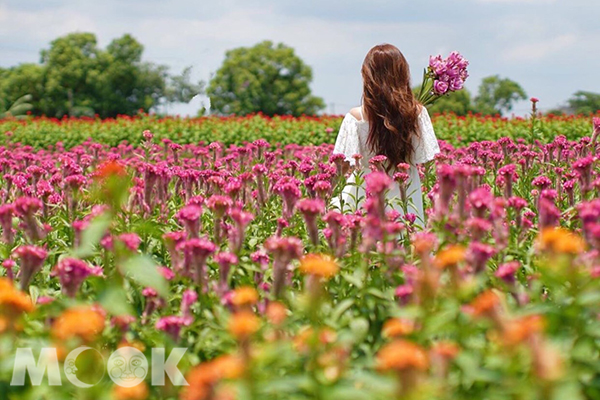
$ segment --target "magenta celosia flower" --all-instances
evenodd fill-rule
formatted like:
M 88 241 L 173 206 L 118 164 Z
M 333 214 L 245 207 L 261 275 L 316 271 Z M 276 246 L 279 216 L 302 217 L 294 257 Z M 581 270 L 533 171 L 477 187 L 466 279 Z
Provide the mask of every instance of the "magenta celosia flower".
M 214 257 L 215 261 L 219 264 L 219 289 L 223 293 L 227 290 L 228 286 L 228 279 L 231 266 L 238 263 L 238 258 L 234 253 L 223 252 L 218 254 Z
M 233 204 L 231 197 L 218 195 L 213 195 L 208 199 L 206 203 L 209 209 L 215 214 L 216 218 L 222 218 L 229 209 Z
M 193 322 L 193 316 L 191 310 L 192 305 L 196 303 L 198 299 L 198 295 L 197 292 L 191 289 L 187 289 L 182 295 L 181 308 L 181 313 L 183 317 Z
M 51 276 L 58 276 L 61 284 L 62 292 L 67 296 L 73 298 L 75 297 L 84 280 L 89 276 L 101 276 L 103 271 L 101 267 L 93 267 L 81 260 L 73 258 L 64 258 L 57 264 L 51 274 Z
M 511 285 L 516 282 L 516 272 L 520 269 L 521 265 L 519 261 L 512 261 L 499 266 L 494 275 L 499 278 L 506 282 L 507 284 Z
M 231 230 L 229 238 L 230 240 L 230 247 L 233 252 L 238 253 L 241 251 L 244 242 L 245 236 L 245 232 L 247 227 L 254 218 L 254 214 L 244 211 L 240 208 L 235 208 L 230 211 L 229 215 L 235 226 L 235 230 Z
M 206 270 L 205 272 L 207 258 L 216 251 L 217 247 L 214 243 L 204 238 L 194 238 L 183 242 L 178 245 L 178 249 L 183 250 L 185 256 L 184 263 L 184 270 L 188 276 L 193 276 L 195 282 L 201 289 L 205 291 L 207 290 L 206 281 Z
M 123 243 L 127 249 L 133 252 L 137 251 L 141 243 L 141 238 L 135 233 L 123 233 L 118 236 L 119 241 Z
M 111 325 L 116 328 L 122 333 L 124 333 L 128 330 L 130 325 L 136 322 L 136 317 L 135 317 L 131 315 L 118 315 L 120 316 L 115 316 L 111 318 Z
M 14 275 L 13 268 L 14 268 L 16 264 L 14 260 L 10 259 L 7 259 L 2 262 L 2 267 L 7 270 L 6 271 L 6 277 L 12 281 L 14 279 Z
M 181 329 L 185 326 L 189 326 L 193 320 L 191 320 L 182 316 L 173 316 L 162 317 L 157 321 L 155 325 L 156 329 L 160 330 L 168 334 L 174 341 L 178 341 L 179 339 Z
M 3 241 L 8 245 L 12 245 L 14 236 L 13 235 L 12 220 L 14 212 L 14 208 L 13 204 L 4 204 L 0 206 L 0 227 L 2 227 L 3 235 Z
M 179 222 L 183 225 L 187 232 L 189 238 L 196 238 L 199 236 L 199 232 L 201 223 L 202 209 L 199 205 L 188 205 L 180 209 L 176 216 L 177 216 Z
M 494 197 L 493 195 L 487 187 L 481 187 L 469 193 L 469 202 L 473 210 L 476 217 L 482 218 L 491 205 Z
M 412 295 L 414 291 L 414 287 L 412 285 L 408 284 L 404 284 L 397 287 L 395 291 L 395 295 L 398 299 L 401 305 L 405 305 L 409 303 Z
M 277 181 L 273 187 L 273 191 L 280 196 L 283 200 L 284 207 L 283 208 L 283 217 L 288 219 L 292 218 L 295 204 L 301 196 L 301 192 L 299 188 L 300 182 L 298 179 L 288 176 L 284 176 Z
M 303 216 L 305 221 L 308 233 L 313 245 L 318 245 L 319 240 L 318 236 L 317 217 L 322 214 L 325 210 L 325 205 L 322 199 L 301 199 L 297 204 L 297 208 Z
M 485 268 L 487 261 L 497 253 L 496 249 L 489 245 L 474 241 L 469 244 L 467 251 L 466 257 L 471 266 L 476 273 L 482 272 Z
M 171 281 L 175 276 L 175 273 L 169 268 L 164 266 L 161 266 L 157 268 L 159 272 L 167 281 Z
M 36 241 L 42 238 L 42 232 L 40 228 L 39 223 L 34 215 L 43 207 L 43 203 L 39 199 L 30 197 L 18 197 L 14 203 L 14 208 L 18 216 L 23 220 L 26 233 L 32 241 Z
M 36 304 L 41 305 L 49 304 L 53 302 L 55 299 L 51 297 L 47 296 L 41 296 L 37 298 Z
M 303 248 L 302 241 L 295 237 L 282 237 L 272 236 L 266 240 L 264 245 L 266 250 L 272 254 L 274 259 L 273 268 L 273 291 L 276 298 L 281 297 L 285 282 L 286 274 L 288 271 L 288 265 L 292 260 L 300 258 L 303 252 Z
M 28 287 L 35 274 L 36 274 L 40 271 L 47 256 L 47 251 L 41 247 L 30 245 L 24 245 L 15 249 L 13 254 L 20 258 L 20 271 L 19 276 L 21 288 L 25 291 Z

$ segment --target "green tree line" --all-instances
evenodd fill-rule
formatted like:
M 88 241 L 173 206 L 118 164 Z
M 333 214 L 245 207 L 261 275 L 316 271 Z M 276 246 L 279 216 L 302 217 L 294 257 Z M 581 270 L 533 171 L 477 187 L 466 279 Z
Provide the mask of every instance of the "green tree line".
M 202 91 L 202 83 L 191 83 L 190 78 L 190 68 L 185 69 L 180 75 L 171 75 L 166 66 L 142 61 L 143 46 L 129 34 L 113 40 L 104 50 L 98 47 L 96 36 L 91 33 L 72 33 L 52 41 L 49 48 L 41 51 L 41 60 L 40 64 L 26 63 L 10 68 L 0 68 L 0 114 L 18 114 L 26 110 L 35 115 L 45 115 L 55 117 L 61 117 L 65 115 L 80 116 L 97 114 L 101 117 L 113 117 L 119 114 L 134 115 L 140 110 L 146 112 L 161 105 L 177 102 L 188 102 L 194 96 Z
M 205 89 L 205 82 L 191 83 L 190 68 L 177 75 L 172 75 L 166 66 L 142 61 L 143 46 L 129 34 L 113 40 L 105 49 L 99 48 L 94 33 L 72 33 L 52 41 L 48 49 L 42 50 L 40 64 L 26 63 L 10 68 L 0 68 L 0 117 L 27 113 L 59 117 L 66 115 L 79 116 L 97 114 L 101 117 L 113 117 L 119 114 L 134 115 L 140 110 L 147 112 L 172 103 L 188 102 L 198 94 L 207 94 L 211 103 L 211 113 L 219 115 L 262 113 L 268 115 L 314 115 L 326 108 L 323 99 L 312 94 L 310 87 L 313 78 L 312 69 L 287 45 L 264 41 L 250 47 L 241 47 L 227 51 L 222 65 L 213 75 Z M 458 115 L 473 113 L 488 115 L 509 113 L 517 101 L 527 99 L 527 95 L 521 85 L 510 79 L 496 75 L 483 78 L 474 97 L 466 88 L 444 96 L 428 108 L 431 113 L 453 112 Z M 562 108 L 549 111 L 553 113 L 593 114 L 600 110 L 600 94 L 580 90 Z M 203 108 L 198 115 L 206 113 Z

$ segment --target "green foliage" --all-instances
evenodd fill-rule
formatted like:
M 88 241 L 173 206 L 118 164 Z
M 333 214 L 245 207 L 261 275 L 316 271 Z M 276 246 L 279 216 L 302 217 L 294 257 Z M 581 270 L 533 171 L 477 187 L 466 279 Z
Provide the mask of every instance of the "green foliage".
M 473 111 L 472 106 L 471 94 L 465 89 L 445 95 L 436 100 L 436 102 L 427 107 L 430 114 L 441 113 L 453 113 L 459 116 L 466 116 L 471 111 Z
M 600 109 L 600 94 L 591 92 L 583 91 L 577 91 L 568 101 L 569 107 L 573 113 L 578 114 L 592 114 L 597 113 Z
M 0 133 L 10 132 L 10 135 L 0 135 L 0 145 L 10 143 L 19 143 L 39 149 L 55 145 L 59 142 L 68 149 L 81 144 L 90 138 L 99 143 L 115 146 L 125 141 L 137 146 L 143 141 L 142 134 L 144 130 L 151 130 L 157 139 L 169 139 L 180 144 L 218 141 L 226 145 L 238 144 L 257 140 L 262 138 L 273 144 L 296 144 L 305 145 L 335 142 L 342 118 L 338 116 L 300 117 L 277 116 L 270 118 L 253 115 L 242 117 L 218 117 L 182 118 L 150 116 L 145 115 L 138 117 L 122 117 L 114 119 L 100 120 L 70 118 L 61 121 L 45 118 L 32 118 L 26 121 L 0 120 Z M 454 146 L 481 140 L 496 140 L 504 136 L 515 139 L 530 136 L 530 121 L 519 118 L 512 119 L 493 117 L 473 116 L 462 117 L 451 114 L 432 116 L 437 137 L 450 143 Z M 590 118 L 558 117 L 541 117 L 538 125 L 539 137 L 548 140 L 557 135 L 564 135 L 571 141 L 591 134 L 592 128 Z
M 484 78 L 479 86 L 478 95 L 474 100 L 475 110 L 479 113 L 486 115 L 501 114 L 510 111 L 517 100 L 525 100 L 527 96 L 524 90 L 518 83 L 507 78 L 501 78 L 497 75 Z
M 20 117 L 22 116 L 32 109 L 32 105 L 28 102 L 32 99 L 32 95 L 26 95 L 17 99 L 13 104 L 8 107 L 6 105 L 2 99 L 0 99 L 0 118 L 13 117 Z
M 295 53 L 293 49 L 281 43 L 275 46 L 271 41 L 265 41 L 249 48 L 242 47 L 227 51 L 224 63 L 212 79 L 207 90 L 211 103 L 211 109 L 218 114 L 231 114 L 244 115 L 260 112 L 270 116 L 275 115 L 313 115 L 325 107 L 323 99 L 311 95 L 310 84 L 312 80 L 312 70 Z
M 167 67 L 142 61 L 143 46 L 128 34 L 114 40 L 104 49 L 98 48 L 96 36 L 91 33 L 73 33 L 56 39 L 50 44 L 50 48 L 41 52 L 41 65 L 31 64 L 22 64 L 16 67 L 0 70 L 0 97 L 10 103 L 27 93 L 32 95 L 32 111 L 33 115 L 64 116 L 92 116 L 97 113 L 100 117 L 113 117 L 120 114 L 134 115 L 140 110 L 146 112 L 163 104 L 188 101 L 202 90 L 202 84 L 191 84 L 189 67 L 181 75 L 171 76 Z

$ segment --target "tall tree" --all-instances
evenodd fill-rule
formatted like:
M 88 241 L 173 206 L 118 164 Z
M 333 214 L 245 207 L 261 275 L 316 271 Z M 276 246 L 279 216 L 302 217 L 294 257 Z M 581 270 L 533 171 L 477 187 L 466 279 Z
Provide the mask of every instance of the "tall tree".
M 474 105 L 475 111 L 485 115 L 496 114 L 500 114 L 511 111 L 516 101 L 521 100 L 525 100 L 527 96 L 524 90 L 518 83 L 507 78 L 501 78 L 497 74 L 483 79 L 479 87 L 478 94 L 474 101 Z
M 578 91 L 567 101 L 569 108 L 572 113 L 579 114 L 593 114 L 597 113 L 600 109 L 600 94 L 586 91 Z
M 25 64 L 5 70 L 0 70 L 0 97 L 7 104 L 26 94 L 30 94 L 32 98 L 33 113 L 59 117 L 63 115 L 89 115 L 98 114 L 102 117 L 111 117 L 121 114 L 133 115 L 140 109 L 146 112 L 165 103 L 188 101 L 202 90 L 202 83 L 196 84 L 191 82 L 189 68 L 180 75 L 170 75 L 167 67 L 142 61 L 143 46 L 128 34 L 113 40 L 104 50 L 98 47 L 95 35 L 91 33 L 72 33 L 54 40 L 48 49 L 42 51 L 42 65 Z
M 460 116 L 466 116 L 472 109 L 472 102 L 471 95 L 467 89 L 463 88 L 462 90 L 450 93 L 441 97 L 428 107 L 429 114 L 438 113 L 453 113 Z
M 312 69 L 303 62 L 295 53 L 293 49 L 281 43 L 276 45 L 269 41 L 265 41 L 252 47 L 241 47 L 228 51 L 222 66 L 210 81 L 207 91 L 211 104 L 211 110 L 219 114 L 234 114 L 243 115 L 257 112 L 261 112 L 267 115 L 284 114 L 298 116 L 302 114 L 313 115 L 326 106 L 321 98 L 312 95 L 309 86 L 312 80 Z

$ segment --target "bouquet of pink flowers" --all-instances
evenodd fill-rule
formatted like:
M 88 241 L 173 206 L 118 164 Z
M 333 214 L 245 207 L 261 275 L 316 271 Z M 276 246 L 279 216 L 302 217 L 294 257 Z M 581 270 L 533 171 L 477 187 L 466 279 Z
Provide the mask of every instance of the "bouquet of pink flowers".
M 434 56 L 430 56 L 429 66 L 424 70 L 423 81 L 417 98 L 424 106 L 432 103 L 440 97 L 448 93 L 457 91 L 462 89 L 468 76 L 467 67 L 469 63 L 464 57 L 457 52 L 453 52 L 444 60 L 441 55 Z

